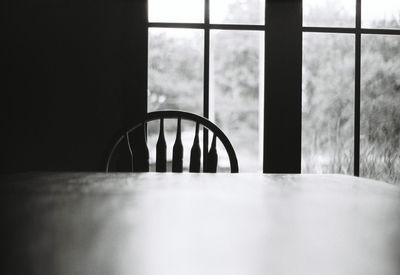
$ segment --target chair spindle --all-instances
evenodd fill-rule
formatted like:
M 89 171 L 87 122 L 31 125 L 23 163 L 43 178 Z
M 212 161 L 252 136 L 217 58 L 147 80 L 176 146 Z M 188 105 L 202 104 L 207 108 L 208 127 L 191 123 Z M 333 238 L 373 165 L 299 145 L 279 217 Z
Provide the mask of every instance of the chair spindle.
M 196 126 L 195 135 L 193 143 L 191 150 L 189 172 L 193 172 L 198 173 L 200 172 L 201 158 L 201 151 L 199 141 L 199 124 L 197 121 Z
M 129 168 L 130 172 L 133 172 L 134 170 L 134 161 L 133 152 L 130 140 L 129 134 L 127 132 L 125 135 L 126 145 L 127 143 L 129 157 L 130 163 Z
M 173 153 L 172 168 L 172 172 L 182 172 L 183 170 L 183 147 L 181 137 L 181 118 L 178 118 L 177 123 L 177 129 L 175 142 L 173 148 Z
M 115 154 L 116 156 L 115 161 L 111 164 L 113 168 L 114 171 L 123 172 L 132 172 L 133 161 L 131 147 L 130 148 L 130 143 L 128 138 L 128 134 L 124 134 L 124 137 L 121 142 L 122 147 L 119 147 Z
M 146 138 L 144 141 L 144 147 L 143 145 L 144 151 L 144 159 L 143 168 L 143 172 L 149 172 L 149 150 L 148 148 Z
M 167 154 L 167 147 L 165 138 L 164 133 L 164 120 L 162 117 L 160 120 L 160 124 L 159 135 L 156 147 L 156 172 L 166 172 L 167 168 L 166 156 Z
M 137 135 L 131 135 L 134 137 L 130 139 L 130 143 L 133 155 L 133 172 L 149 172 L 149 151 L 147 146 L 146 137 L 147 128 L 145 124 L 140 127 L 141 131 L 138 131 Z M 131 145 L 133 144 L 134 146 Z
M 217 171 L 218 159 L 218 155 L 216 145 L 216 137 L 215 133 L 214 133 L 211 146 L 209 151 L 207 155 L 207 170 L 206 172 L 212 173 L 216 173 Z
M 149 171 L 149 151 L 147 145 L 147 123 L 151 121 L 159 121 L 159 134 L 156 146 L 156 157 L 155 170 L 158 172 L 167 172 L 167 145 L 164 130 L 164 119 L 177 119 L 177 129 L 176 138 L 173 146 L 172 165 L 172 172 L 183 172 L 183 161 L 184 149 L 182 143 L 182 129 L 181 122 L 183 119 L 195 122 L 194 140 L 190 152 L 190 157 L 189 172 L 209 172 L 213 173 L 217 172 L 218 168 L 217 137 L 220 141 L 228 155 L 231 169 L 231 173 L 239 173 L 239 168 L 235 150 L 227 137 L 220 128 L 208 119 L 192 113 L 175 110 L 166 110 L 147 113 L 144 117 L 142 121 L 124 131 L 125 134 L 119 137 L 112 147 L 108 156 L 105 171 L 109 172 L 110 168 L 114 171 L 125 171 L 144 172 Z M 199 136 L 200 126 L 203 127 L 204 142 L 203 153 L 200 144 L 200 138 Z M 207 145 L 208 141 L 208 131 L 214 135 L 210 147 Z

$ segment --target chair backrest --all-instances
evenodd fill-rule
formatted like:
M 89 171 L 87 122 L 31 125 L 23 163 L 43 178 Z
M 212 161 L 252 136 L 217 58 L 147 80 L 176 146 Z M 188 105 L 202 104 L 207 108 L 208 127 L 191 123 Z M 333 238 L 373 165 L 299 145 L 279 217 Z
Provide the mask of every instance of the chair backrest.
M 112 160 L 117 150 L 124 151 L 127 170 L 134 172 L 138 171 L 143 172 L 149 171 L 149 153 L 146 142 L 146 126 L 148 122 L 158 120 L 160 124 L 159 133 L 156 149 L 156 172 L 167 172 L 167 147 L 164 135 L 164 119 L 177 119 L 177 129 L 175 141 L 173 148 L 172 167 L 172 172 L 183 172 L 183 147 L 181 137 L 181 119 L 195 122 L 193 144 L 191 148 L 190 157 L 189 172 L 201 172 L 201 151 L 199 139 L 199 130 L 201 126 L 209 130 L 213 135 L 210 148 L 206 154 L 203 154 L 203 172 L 208 172 L 213 173 L 217 172 L 218 161 L 217 144 L 217 137 L 225 148 L 229 158 L 231 173 L 238 173 L 239 169 L 236 154 L 230 141 L 220 128 L 207 119 L 198 115 L 187 112 L 170 110 L 164 111 L 157 111 L 146 114 L 142 122 L 135 125 L 123 131 L 121 135 L 113 145 L 107 159 L 106 172 L 109 172 Z M 135 152 L 139 148 L 142 152 L 142 160 L 140 169 L 135 166 Z M 138 142 L 135 149 L 135 142 L 132 137 L 135 130 L 141 130 L 140 135 L 144 136 L 142 143 Z

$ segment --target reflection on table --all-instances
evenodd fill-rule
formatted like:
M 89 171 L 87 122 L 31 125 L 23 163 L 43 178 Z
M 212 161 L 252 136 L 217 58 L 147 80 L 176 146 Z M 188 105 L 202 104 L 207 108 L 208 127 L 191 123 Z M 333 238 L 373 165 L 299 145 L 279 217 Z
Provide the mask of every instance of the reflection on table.
M 400 270 L 400 191 L 398 187 L 381 182 L 348 176 L 334 175 L 193 174 L 65 173 L 31 173 L 2 177 L 0 187 L 0 211 L 2 223 L 2 246 L 6 261 L 0 268 L 1 274 L 222 274 L 323 274 L 398 275 Z

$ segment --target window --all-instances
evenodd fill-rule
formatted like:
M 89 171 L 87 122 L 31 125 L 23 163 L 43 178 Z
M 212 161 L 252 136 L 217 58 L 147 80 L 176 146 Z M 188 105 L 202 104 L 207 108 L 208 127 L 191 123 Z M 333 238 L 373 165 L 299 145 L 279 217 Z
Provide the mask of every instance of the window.
M 379 1 L 375 0 L 350 1 L 346 0 L 338 1 L 303 0 L 304 17 L 303 22 L 303 87 L 302 172 L 342 173 L 358 175 L 394 183 L 400 181 L 400 150 L 399 142 L 400 128 L 400 114 L 398 106 L 400 106 L 400 56 L 398 51 L 400 44 L 400 2 L 395 0 Z
M 261 166 L 254 162 L 264 146 L 264 172 L 298 172 L 311 173 L 339 173 L 359 175 L 389 182 L 400 182 L 400 127 L 400 53 L 400 2 L 396 0 L 306 0 L 299 1 L 255 0 L 167 0 L 149 0 L 149 111 L 161 108 L 179 108 L 199 113 L 218 123 L 232 140 L 235 148 L 241 148 L 238 154 L 241 171 L 259 171 Z M 288 49 L 291 41 L 297 42 L 298 37 L 284 44 L 299 33 L 302 44 L 299 52 L 296 45 Z M 295 87 L 301 78 L 300 97 L 296 91 L 287 92 L 288 87 Z M 302 70 L 295 70 L 299 59 Z M 297 104 L 301 109 L 299 114 L 296 108 Z M 294 164 L 286 163 L 294 158 Z M 279 169 L 286 165 L 291 169 Z M 287 107 L 282 100 L 289 102 Z M 299 127 L 300 131 L 290 130 Z
M 228 136 L 236 151 L 242 172 L 250 172 L 261 171 L 262 145 L 262 105 L 264 90 L 264 56 L 265 8 L 263 0 L 229 0 L 209 1 L 149 0 L 149 51 L 148 74 L 148 111 L 162 109 L 179 109 L 197 113 L 206 117 L 215 122 Z M 183 130 L 185 151 L 189 153 L 193 134 L 189 126 L 187 133 Z M 219 166 L 223 169 L 230 166 L 224 150 L 220 150 Z M 166 127 L 166 135 L 173 139 L 175 129 L 173 124 Z M 151 124 L 148 129 L 152 131 Z

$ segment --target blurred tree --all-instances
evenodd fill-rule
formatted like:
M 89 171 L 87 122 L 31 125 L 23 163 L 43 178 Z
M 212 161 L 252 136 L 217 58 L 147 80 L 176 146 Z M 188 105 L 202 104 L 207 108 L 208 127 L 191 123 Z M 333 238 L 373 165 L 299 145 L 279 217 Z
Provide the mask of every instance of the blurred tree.
M 313 172 L 352 173 L 354 102 L 354 36 L 346 34 L 335 34 L 305 33 L 303 41 L 303 113 L 302 136 L 303 172 Z
M 362 42 L 362 68 L 361 123 L 361 166 L 360 172 L 362 176 L 369 177 L 395 183 L 400 183 L 400 75 L 400 54 L 398 50 L 400 47 L 400 36 L 378 35 L 364 35 Z
M 354 34 L 326 34 L 304 33 L 303 50 L 303 129 L 302 137 L 303 172 L 352 173 L 353 168 L 354 102 Z M 361 175 L 391 182 L 400 182 L 400 90 L 400 36 L 372 35 L 362 35 L 361 130 Z M 214 32 L 211 43 L 213 47 L 212 60 L 215 77 L 214 87 L 217 105 L 216 122 L 220 125 L 228 125 L 240 142 L 252 152 L 257 148 L 254 138 L 258 135 L 258 106 L 253 102 L 257 102 L 259 80 L 259 38 L 251 31 L 229 31 L 222 30 Z M 168 30 L 151 29 L 149 44 L 149 105 L 151 110 L 170 108 L 179 108 L 202 114 L 203 82 L 203 37 L 200 30 L 197 35 L 170 35 Z M 341 8 L 335 9 L 334 1 L 330 0 L 327 5 L 309 10 L 307 15 L 311 22 L 342 20 L 346 24 L 354 24 L 354 18 Z M 247 17 L 260 16 L 254 12 L 246 12 L 244 1 L 238 0 L 231 5 L 228 15 L 231 22 L 235 17 L 245 21 Z M 383 22 L 385 26 L 395 23 Z M 251 0 L 256 5 L 259 0 Z
M 182 109 L 197 113 L 202 115 L 203 81 L 203 37 L 201 31 L 197 30 L 165 29 L 150 29 L 149 34 L 149 66 L 148 70 L 149 96 L 149 110 L 164 109 Z
M 354 94 L 354 35 L 304 33 L 303 50 L 303 170 L 305 172 L 352 173 L 353 144 Z M 360 163 L 361 175 L 390 182 L 400 182 L 400 154 L 399 150 L 400 122 L 400 69 L 400 60 L 399 56 L 400 36 L 376 35 L 362 35 L 362 42 L 361 127 L 361 146 Z M 332 7 L 326 7 L 321 14 L 332 13 Z M 315 17 L 319 18 L 321 7 L 315 10 Z M 384 22 L 380 25 L 393 25 L 394 23 Z

